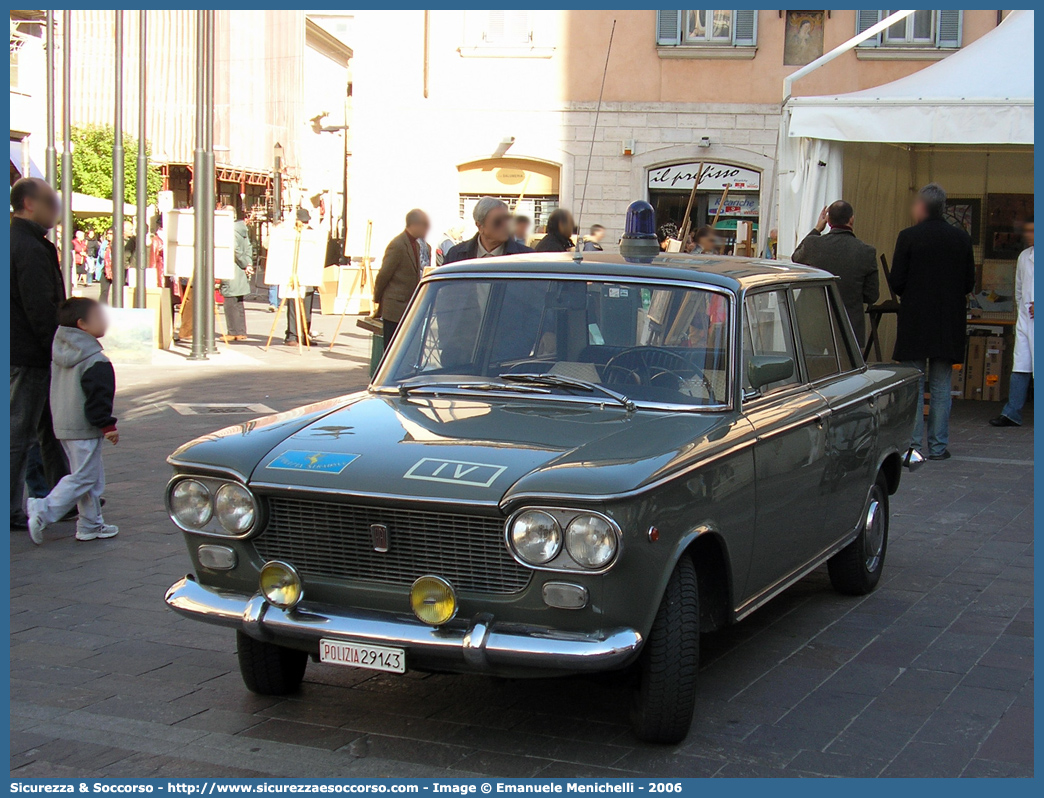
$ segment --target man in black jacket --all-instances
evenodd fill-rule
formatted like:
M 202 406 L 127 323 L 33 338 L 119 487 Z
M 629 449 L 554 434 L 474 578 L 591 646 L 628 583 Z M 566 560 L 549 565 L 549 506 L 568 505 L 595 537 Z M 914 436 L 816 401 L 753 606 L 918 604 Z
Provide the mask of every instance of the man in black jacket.
M 930 460 L 949 459 L 948 442 L 952 365 L 963 361 L 966 337 L 966 296 L 974 290 L 975 272 L 972 243 L 968 234 L 944 220 L 946 194 L 939 185 L 932 183 L 920 189 L 913 206 L 914 226 L 900 232 L 897 239 L 891 274 L 892 288 L 901 301 L 893 359 L 918 368 L 922 374 L 912 446 L 921 450 L 924 435 L 923 399 L 925 378 L 931 395 L 927 434 Z
M 844 200 L 838 200 L 822 211 L 815 227 L 798 246 L 792 257 L 792 261 L 830 272 L 840 278 L 840 293 L 861 350 L 866 338 L 864 305 L 875 303 L 879 296 L 879 282 L 875 248 L 856 238 L 853 230 L 854 214 L 852 206 Z M 830 227 L 830 233 L 821 235 L 828 222 Z
M 49 403 L 50 372 L 52 343 L 58 325 L 57 312 L 66 295 L 55 245 L 46 239 L 46 232 L 56 224 L 59 211 L 58 196 L 45 181 L 33 178 L 22 178 L 11 187 L 10 202 L 13 212 L 10 233 L 10 261 L 11 283 L 10 301 L 11 407 L 11 518 L 13 527 L 25 527 L 26 521 L 23 505 L 24 484 L 28 450 L 34 439 L 39 442 L 46 477 L 52 488 L 67 472 L 64 455 L 53 431 Z
M 490 197 L 483 197 L 478 201 L 473 212 L 473 217 L 478 231 L 474 237 L 454 246 L 445 254 L 443 263 L 447 264 L 463 260 L 503 255 L 508 255 L 532 252 L 532 249 L 518 241 L 513 235 L 511 228 L 511 215 L 507 205 L 503 201 Z

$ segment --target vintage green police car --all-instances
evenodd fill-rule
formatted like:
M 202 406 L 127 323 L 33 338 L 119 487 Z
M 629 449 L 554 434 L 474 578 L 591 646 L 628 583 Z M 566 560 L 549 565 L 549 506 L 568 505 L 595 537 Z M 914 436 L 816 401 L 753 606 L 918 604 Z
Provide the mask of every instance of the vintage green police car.
M 903 462 L 920 459 L 908 447 L 917 405 L 918 373 L 895 365 L 864 366 L 832 276 L 807 268 L 751 259 L 678 255 L 631 257 L 585 252 L 580 255 L 526 255 L 456 263 L 427 274 L 368 390 L 222 430 L 186 444 L 169 457 L 175 471 L 165 494 L 171 519 L 184 531 L 194 572 L 169 588 L 166 604 L 189 617 L 235 629 L 241 672 L 248 689 L 269 695 L 291 692 L 301 683 L 307 660 L 400 673 L 410 669 L 532 676 L 616 670 L 634 674 L 634 731 L 643 739 L 673 743 L 685 737 L 693 717 L 700 634 L 740 620 L 824 562 L 834 587 L 847 595 L 868 593 L 879 581 L 887 549 L 889 496 L 898 489 Z

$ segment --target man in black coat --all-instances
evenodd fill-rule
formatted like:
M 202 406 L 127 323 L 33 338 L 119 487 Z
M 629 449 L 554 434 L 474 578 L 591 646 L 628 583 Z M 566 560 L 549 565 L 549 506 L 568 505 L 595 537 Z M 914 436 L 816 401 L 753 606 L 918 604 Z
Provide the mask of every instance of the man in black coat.
M 474 237 L 452 247 L 444 256 L 443 264 L 470 259 L 532 252 L 532 249 L 518 241 L 513 235 L 510 210 L 504 202 L 491 197 L 483 197 L 478 201 L 473 212 L 473 217 L 478 231 Z
M 852 206 L 844 200 L 838 200 L 822 211 L 815 227 L 798 246 L 792 257 L 792 261 L 830 272 L 840 278 L 840 293 L 861 350 L 865 343 L 866 332 L 864 305 L 875 303 L 879 296 L 879 280 L 875 249 L 857 238 L 853 232 L 854 214 Z M 830 233 L 821 235 L 829 221 Z
M 943 220 L 947 195 L 939 185 L 932 183 L 921 189 L 913 204 L 914 226 L 901 231 L 897 239 L 891 275 L 892 288 L 901 299 L 894 359 L 917 368 L 923 373 L 918 396 L 923 397 L 926 377 L 931 397 L 927 429 L 929 460 L 949 459 L 948 442 L 952 365 L 964 359 L 966 336 L 966 296 L 974 290 L 975 275 L 973 250 L 970 235 Z M 912 445 L 919 449 L 923 446 L 924 426 L 922 399 L 918 406 Z
M 59 211 L 58 196 L 45 181 L 33 178 L 22 178 L 11 187 L 10 201 L 13 212 L 10 233 L 10 262 L 11 282 L 10 305 L 10 340 L 11 454 L 10 487 L 12 528 L 26 525 L 23 498 L 28 451 L 34 440 L 39 442 L 46 477 L 52 488 L 67 471 L 64 455 L 53 431 L 49 403 L 51 352 L 54 335 L 58 325 L 57 308 L 66 297 L 56 248 L 46 237 L 46 232 L 56 224 Z

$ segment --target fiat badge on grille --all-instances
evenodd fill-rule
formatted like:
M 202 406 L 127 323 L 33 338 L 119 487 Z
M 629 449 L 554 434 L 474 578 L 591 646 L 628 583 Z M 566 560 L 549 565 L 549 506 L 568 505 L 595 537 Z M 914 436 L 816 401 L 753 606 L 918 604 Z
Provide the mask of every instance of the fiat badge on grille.
M 384 524 L 371 524 L 370 531 L 373 548 L 376 552 L 383 553 L 388 551 L 390 542 L 388 527 Z

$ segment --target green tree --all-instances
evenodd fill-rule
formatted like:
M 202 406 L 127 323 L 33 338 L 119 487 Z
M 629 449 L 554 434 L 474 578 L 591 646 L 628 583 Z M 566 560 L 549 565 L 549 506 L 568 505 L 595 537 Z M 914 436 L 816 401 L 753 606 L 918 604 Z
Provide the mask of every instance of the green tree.
M 72 127 L 72 191 L 105 199 L 112 199 L 112 161 L 115 135 L 113 126 L 93 126 Z M 124 133 L 124 202 L 136 204 L 136 181 L 137 139 Z M 158 167 L 149 165 L 146 172 L 147 178 L 146 192 L 148 204 L 154 204 L 162 185 L 162 176 Z M 86 230 L 93 229 L 100 235 L 112 225 L 112 217 L 107 216 L 82 219 L 77 222 L 77 227 Z M 152 151 L 146 141 L 146 154 Z M 59 182 L 61 166 L 59 161 Z

